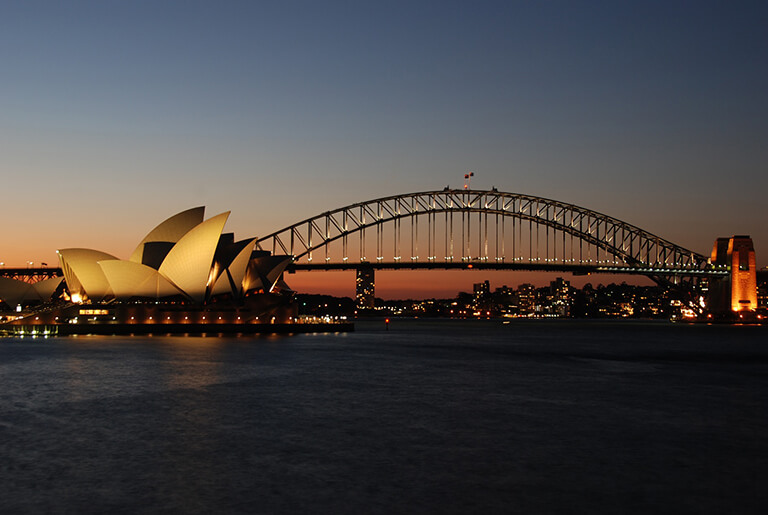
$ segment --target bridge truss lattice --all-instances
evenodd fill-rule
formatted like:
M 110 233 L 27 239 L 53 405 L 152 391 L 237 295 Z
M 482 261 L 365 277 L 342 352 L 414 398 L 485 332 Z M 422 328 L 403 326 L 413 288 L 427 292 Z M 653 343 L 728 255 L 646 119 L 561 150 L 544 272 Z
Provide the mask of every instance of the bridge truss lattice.
M 631 224 L 589 209 L 546 198 L 494 190 L 489 191 L 445 189 L 386 197 L 353 204 L 309 218 L 261 238 L 256 245 L 259 249 L 294 256 L 293 269 L 351 269 L 366 266 L 377 268 L 458 268 L 473 265 L 479 268 L 588 271 L 644 274 L 656 279 L 673 276 L 689 278 L 726 273 L 708 265 L 706 256 L 693 252 Z

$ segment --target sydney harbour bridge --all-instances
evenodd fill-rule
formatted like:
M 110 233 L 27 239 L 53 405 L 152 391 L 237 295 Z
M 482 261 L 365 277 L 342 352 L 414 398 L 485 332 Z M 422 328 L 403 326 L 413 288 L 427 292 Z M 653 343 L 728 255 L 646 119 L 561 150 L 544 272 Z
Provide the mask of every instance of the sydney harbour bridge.
M 258 249 L 294 256 L 289 270 L 371 270 L 474 269 L 572 272 L 577 274 L 602 273 L 645 275 L 660 283 L 692 284 L 702 277 L 727 275 L 726 267 L 709 264 L 707 256 L 689 250 L 631 224 L 598 212 L 571 204 L 541 197 L 490 190 L 447 189 L 398 195 L 353 204 L 320 214 L 260 238 L 257 243 Z
M 568 203 L 536 196 L 492 190 L 446 189 L 396 195 L 349 205 L 309 218 L 257 239 L 256 249 L 293 257 L 287 271 L 354 270 L 371 278 L 374 270 L 438 270 L 463 269 L 548 271 L 581 274 L 600 273 L 645 275 L 660 283 L 689 288 L 705 277 L 726 277 L 729 272 L 724 264 L 710 264 L 707 256 L 689 250 L 629 223 L 595 211 Z M 29 265 L 25 268 L 3 268 L 0 274 L 30 282 L 61 274 L 58 268 L 36 267 Z

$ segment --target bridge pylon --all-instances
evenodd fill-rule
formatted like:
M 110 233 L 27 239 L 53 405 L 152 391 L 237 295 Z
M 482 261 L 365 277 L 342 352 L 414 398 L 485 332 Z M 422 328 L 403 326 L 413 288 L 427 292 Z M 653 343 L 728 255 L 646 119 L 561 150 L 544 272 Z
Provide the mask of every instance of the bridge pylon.
M 752 239 L 746 235 L 735 235 L 729 238 L 718 238 L 714 244 L 709 264 L 728 271 L 727 276 L 710 279 L 707 306 L 708 310 L 713 314 L 722 315 L 733 313 L 742 314 L 755 311 L 758 307 L 757 300 L 757 286 L 755 253 Z

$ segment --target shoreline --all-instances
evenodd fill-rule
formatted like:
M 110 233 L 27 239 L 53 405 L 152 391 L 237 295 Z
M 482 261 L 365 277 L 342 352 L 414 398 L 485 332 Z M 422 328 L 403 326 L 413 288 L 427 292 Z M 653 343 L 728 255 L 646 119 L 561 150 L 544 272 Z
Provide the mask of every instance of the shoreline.
M 226 335 L 322 333 L 352 332 L 356 329 L 353 322 L 343 323 L 311 323 L 287 324 L 283 323 L 267 324 L 201 324 L 195 323 L 173 324 L 25 324 L 0 326 L 0 336 L 58 336 L 81 335 Z

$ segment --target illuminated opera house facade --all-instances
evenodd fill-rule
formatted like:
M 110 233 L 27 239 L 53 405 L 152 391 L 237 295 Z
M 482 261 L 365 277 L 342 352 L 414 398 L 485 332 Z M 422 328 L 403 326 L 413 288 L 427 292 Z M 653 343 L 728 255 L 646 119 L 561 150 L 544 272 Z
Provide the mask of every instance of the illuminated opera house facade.
M 282 280 L 283 272 L 291 260 L 291 256 L 274 256 L 269 251 L 255 250 L 257 238 L 248 238 L 236 241 L 233 233 L 223 232 L 229 211 L 204 220 L 205 207 L 196 207 L 172 216 L 150 231 L 126 260 L 101 251 L 81 248 L 61 249 L 57 251 L 63 276 L 32 284 L 6 279 L 0 282 L 0 296 L 8 307 L 39 299 L 42 307 L 11 323 L 60 326 L 64 324 L 115 325 L 135 326 L 140 325 L 211 325 L 277 323 L 290 323 L 295 317 L 294 294 Z

